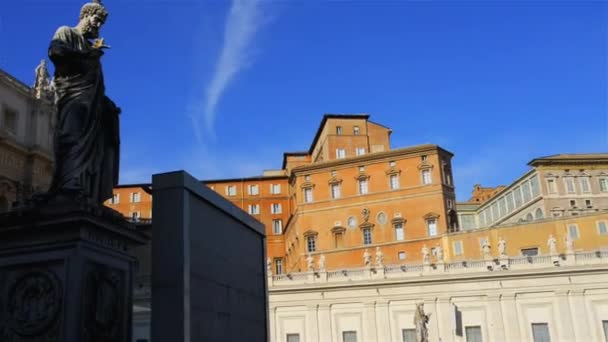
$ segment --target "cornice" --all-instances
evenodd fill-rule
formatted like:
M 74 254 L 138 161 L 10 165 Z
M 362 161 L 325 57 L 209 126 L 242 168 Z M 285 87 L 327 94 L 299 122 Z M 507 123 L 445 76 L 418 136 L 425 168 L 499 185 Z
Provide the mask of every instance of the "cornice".
M 450 152 L 444 150 L 437 145 L 428 144 L 396 149 L 388 151 L 371 153 L 360 156 L 339 159 L 312 164 L 299 166 L 292 169 L 291 173 L 297 176 L 307 172 L 331 168 L 338 166 L 348 167 L 355 166 L 360 166 L 360 164 L 373 161 L 376 162 L 389 161 L 400 156 L 415 156 L 422 155 L 429 152 L 437 152 L 444 151 L 451 154 Z

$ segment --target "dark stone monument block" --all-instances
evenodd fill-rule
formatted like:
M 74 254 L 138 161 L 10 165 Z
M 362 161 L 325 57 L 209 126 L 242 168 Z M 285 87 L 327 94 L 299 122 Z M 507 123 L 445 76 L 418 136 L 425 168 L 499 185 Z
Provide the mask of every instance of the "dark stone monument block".
M 128 247 L 145 243 L 145 239 L 117 214 L 103 208 L 91 208 L 79 203 L 63 203 L 57 206 L 49 205 L 9 212 L 0 216 L 0 342 L 107 342 L 112 341 L 131 342 L 132 276 L 136 260 L 126 252 Z
M 152 341 L 186 341 L 227 342 L 248 340 L 257 342 L 268 341 L 267 291 L 265 269 L 265 244 L 264 225 L 183 171 L 153 176 L 152 271 Z

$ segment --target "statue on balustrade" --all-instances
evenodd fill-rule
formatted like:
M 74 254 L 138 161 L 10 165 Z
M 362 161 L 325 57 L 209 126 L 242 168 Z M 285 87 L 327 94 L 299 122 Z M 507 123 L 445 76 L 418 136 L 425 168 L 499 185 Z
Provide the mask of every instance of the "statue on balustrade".
M 50 189 L 46 198 L 75 200 L 99 206 L 106 200 L 112 197 L 113 188 L 118 182 L 119 160 L 119 114 L 121 110 L 106 96 L 101 61 L 105 49 L 109 48 L 99 36 L 100 29 L 108 17 L 108 12 L 98 0 L 83 5 L 80 14 L 80 22 L 74 27 L 62 26 L 55 33 L 49 48 L 49 57 L 55 67 L 54 82 L 58 115 L 54 139 L 55 166 Z
M 548 239 L 547 244 L 549 250 L 549 254 L 552 255 L 558 255 L 556 243 L 557 241 L 553 235 L 551 234 Z
M 268 257 L 266 261 L 266 265 L 267 275 L 271 275 L 272 273 L 272 261 L 270 257 Z
M 443 263 L 444 259 L 443 250 L 441 246 L 442 245 L 437 244 L 433 251 L 436 259 L 437 263 Z
M 569 254 L 573 254 L 574 252 L 574 242 L 572 238 L 569 233 L 566 233 L 565 237 L 566 253 Z
M 381 252 L 379 245 L 377 248 L 376 246 L 375 258 L 376 266 L 379 267 L 383 267 L 383 261 L 384 259 L 382 251 Z
M 307 266 L 308 272 L 314 272 L 314 259 L 311 255 L 310 253 L 309 253 L 306 259 L 307 263 Z
M 506 241 L 501 237 L 500 236 L 498 243 L 499 256 L 501 257 L 505 257 L 507 256 L 506 251 Z
M 424 264 L 429 264 L 430 262 L 429 250 L 427 246 L 425 245 L 423 245 L 421 252 L 422 253 L 423 261 Z
M 491 247 L 488 241 L 484 241 L 482 247 L 482 252 L 484 259 L 490 259 L 492 258 L 491 251 Z
M 364 262 L 364 266 L 367 267 L 371 266 L 371 256 L 367 248 L 364 252 L 363 256 Z
M 416 330 L 416 342 L 429 342 L 428 335 L 428 330 L 427 325 L 431 316 L 424 313 L 424 304 L 419 302 L 416 306 L 414 317 L 414 323 Z
M 318 268 L 320 272 L 325 272 L 326 270 L 326 259 L 324 255 L 325 254 L 321 254 L 319 258 L 318 264 Z

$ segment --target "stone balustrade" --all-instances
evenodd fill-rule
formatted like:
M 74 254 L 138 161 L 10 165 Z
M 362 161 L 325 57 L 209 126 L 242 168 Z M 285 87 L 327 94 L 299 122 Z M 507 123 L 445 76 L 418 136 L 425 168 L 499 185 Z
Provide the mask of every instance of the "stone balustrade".
M 295 285 L 345 283 L 356 281 L 369 281 L 389 279 L 400 279 L 417 278 L 429 276 L 489 272 L 502 272 L 531 270 L 604 264 L 608 265 L 608 248 L 599 250 L 555 255 L 504 257 L 444 263 L 412 264 L 396 264 L 379 267 L 375 266 L 356 268 L 309 272 L 301 272 L 268 276 L 268 284 L 270 288 Z

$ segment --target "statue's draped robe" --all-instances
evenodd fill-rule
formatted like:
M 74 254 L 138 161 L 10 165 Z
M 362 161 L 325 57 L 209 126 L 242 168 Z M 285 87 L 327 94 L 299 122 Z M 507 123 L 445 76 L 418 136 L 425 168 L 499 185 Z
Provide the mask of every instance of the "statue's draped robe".
M 99 55 L 94 55 L 90 42 L 81 35 L 76 29 L 68 27 L 60 27 L 55 34 L 49 48 L 49 56 L 55 66 L 55 81 L 58 115 L 54 138 L 55 166 L 50 193 L 59 194 L 65 193 L 76 194 L 99 204 L 111 197 L 113 188 L 118 182 L 119 138 L 118 115 L 120 111 L 111 100 L 106 97 Z

